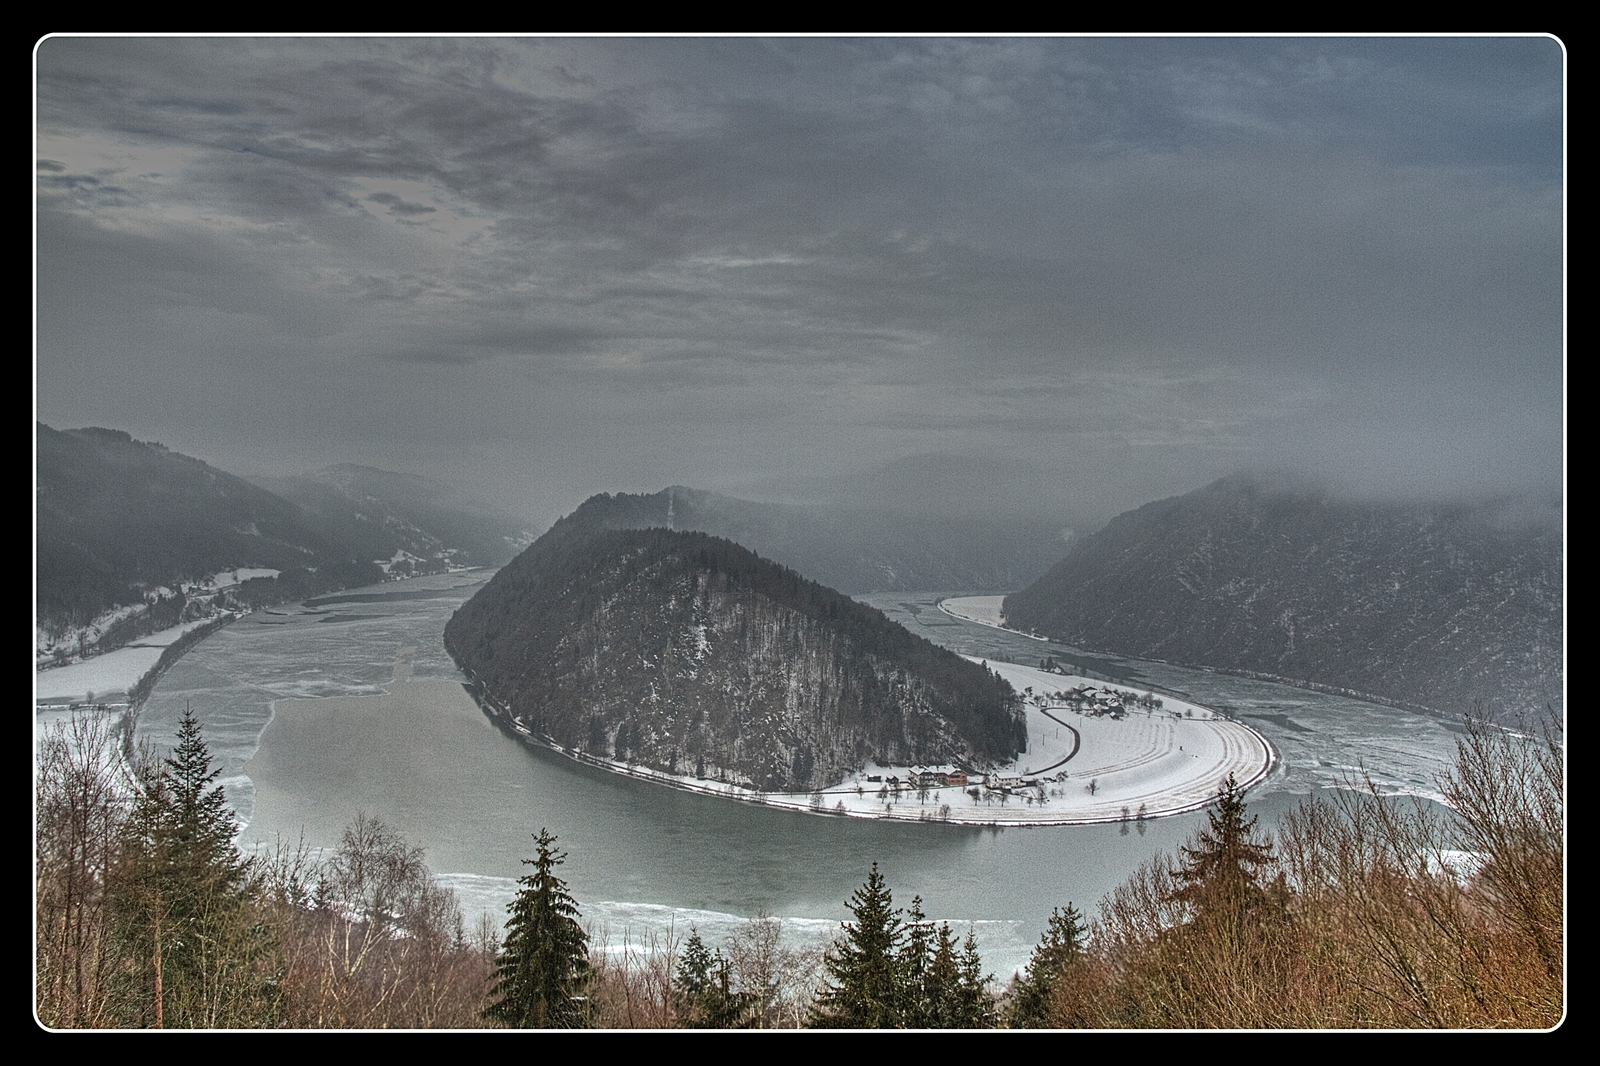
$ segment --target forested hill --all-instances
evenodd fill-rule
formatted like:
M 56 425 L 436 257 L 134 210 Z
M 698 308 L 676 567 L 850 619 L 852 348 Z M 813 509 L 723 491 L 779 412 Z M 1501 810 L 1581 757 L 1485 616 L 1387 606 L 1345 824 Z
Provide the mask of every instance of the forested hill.
M 1234 476 L 1185 496 L 1152 503 L 1120 516 L 1085 540 L 1041 580 L 1004 600 L 1007 624 L 1082 648 L 1285 677 L 1454 714 L 1468 712 L 1477 701 L 1502 717 L 1560 704 L 1563 679 L 1563 542 L 1559 501 L 1508 499 L 1476 504 L 1428 505 L 1347 502 L 1304 487 Z
M 851 594 L 925 589 L 1004 592 L 1020 588 L 1039 577 L 1066 552 L 1060 523 L 1038 515 L 992 514 L 986 516 L 939 513 L 934 499 L 920 512 L 856 505 L 763 503 L 677 486 L 652 494 L 600 494 L 589 499 L 561 522 L 603 528 L 645 528 L 654 526 L 700 531 L 730 539 L 828 585 Z
M 308 528 L 298 506 L 240 478 L 156 444 L 136 441 L 126 432 L 96 428 L 58 431 L 40 423 L 37 427 L 37 605 L 41 626 L 85 625 L 110 608 L 142 604 L 164 588 L 166 601 L 153 605 L 168 612 L 182 605 L 181 583 L 239 567 L 270 568 L 319 592 L 317 585 L 363 583 L 382 579 L 382 570 Z
M 888 763 L 960 761 L 977 766 L 1010 759 L 1026 741 L 1021 706 L 1008 684 L 988 670 L 921 639 L 876 611 L 720 537 L 663 529 L 607 530 L 568 517 L 503 569 L 453 616 L 445 631 L 445 647 L 482 692 L 529 729 L 568 747 L 676 773 L 735 781 L 768 791 L 824 788 L 872 758 Z
M 526 542 L 513 522 L 450 505 L 437 487 L 417 478 L 358 467 L 340 467 L 306 478 L 276 482 L 291 498 L 154 443 L 136 441 L 126 432 L 101 427 L 61 431 L 36 423 L 36 604 L 42 640 L 60 652 L 103 651 L 142 634 L 220 607 L 280 602 L 405 574 L 441 571 L 453 566 L 502 563 Z M 244 568 L 278 571 L 276 576 L 257 576 L 224 590 L 201 585 L 211 576 Z

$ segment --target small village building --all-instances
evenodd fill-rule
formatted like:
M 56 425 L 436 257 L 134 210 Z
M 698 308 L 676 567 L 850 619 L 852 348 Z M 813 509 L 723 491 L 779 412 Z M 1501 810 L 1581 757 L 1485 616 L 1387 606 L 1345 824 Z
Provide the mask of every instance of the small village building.
M 934 766 L 916 766 L 911 768 L 909 779 L 911 786 L 919 788 L 931 788 L 951 786 L 965 786 L 969 780 L 965 771 L 953 765 L 945 764 Z

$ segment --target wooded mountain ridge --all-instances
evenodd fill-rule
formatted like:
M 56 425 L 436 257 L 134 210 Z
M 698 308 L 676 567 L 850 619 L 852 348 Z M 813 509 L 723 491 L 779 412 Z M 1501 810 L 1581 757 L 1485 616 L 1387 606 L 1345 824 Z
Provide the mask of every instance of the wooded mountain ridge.
M 444 645 L 483 697 L 533 732 L 562 746 L 674 773 L 726 780 L 764 790 L 799 791 L 831 786 L 872 758 L 887 764 L 958 761 L 979 766 L 1010 759 L 1026 744 L 1022 708 L 1010 686 L 987 669 L 913 635 L 877 611 L 723 538 L 666 529 L 608 530 L 580 508 L 505 567 L 450 619 Z
M 1008 624 L 1082 649 L 1260 674 L 1378 697 L 1407 706 L 1462 715 L 1477 705 L 1501 717 L 1561 706 L 1563 679 L 1563 535 L 1560 500 L 1517 498 L 1450 504 L 1351 502 L 1297 483 L 1235 475 L 1184 496 L 1158 501 L 1124 514 L 1078 544 L 1045 577 L 1003 601 Z
M 255 483 L 119 430 L 93 428 L 59 431 L 36 423 L 36 605 L 40 629 L 50 632 L 85 626 L 118 607 L 135 607 L 135 616 L 115 631 L 125 640 L 193 616 L 201 606 L 185 598 L 181 585 L 242 567 L 281 571 L 276 577 L 255 577 L 226 592 L 229 605 L 248 606 L 299 599 L 332 590 L 379 582 L 389 575 L 440 572 L 452 566 L 501 564 L 528 540 L 517 521 L 448 502 L 444 488 L 417 477 L 346 465 L 304 477 Z M 99 651 L 116 645 L 108 629 Z

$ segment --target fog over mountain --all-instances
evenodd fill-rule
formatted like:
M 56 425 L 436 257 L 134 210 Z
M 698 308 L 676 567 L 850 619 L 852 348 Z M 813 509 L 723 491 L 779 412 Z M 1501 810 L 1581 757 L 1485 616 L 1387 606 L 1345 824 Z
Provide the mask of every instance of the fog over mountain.
M 1560 499 L 1529 493 L 1465 503 L 1419 504 L 1349 500 L 1296 477 L 1234 476 L 1178 498 L 1156 501 L 1122 515 L 1080 543 L 1049 574 L 1003 601 L 1007 623 L 1081 648 L 1270 676 L 1457 716 L 1477 711 L 1510 719 L 1564 704 L 1564 543 Z
M 973 592 L 1003 592 L 1030 584 L 1061 557 L 1071 538 L 1071 529 L 1061 529 L 1059 516 L 1011 513 L 940 515 L 931 496 L 921 513 L 862 502 L 854 505 L 760 503 L 678 486 L 653 494 L 600 494 L 585 502 L 568 520 L 588 521 L 606 529 L 664 528 L 701 531 L 727 538 L 829 586 L 850 594 L 934 589 Z
M 60 431 L 41 423 L 35 428 L 35 613 L 45 651 L 82 654 L 107 651 L 146 633 L 231 608 L 259 606 L 398 577 L 505 563 L 531 539 L 518 523 L 424 478 L 345 464 L 306 476 L 256 484 L 155 442 L 136 441 L 125 431 L 95 427 Z
M 1065 516 L 1085 528 L 1246 467 L 1276 464 L 1348 479 L 1356 491 L 1406 497 L 1559 487 L 1563 471 L 1564 52 L 1558 40 L 1530 36 L 1485 38 L 47 38 L 37 48 L 36 416 L 54 426 L 113 425 L 245 476 L 288 477 L 342 462 L 417 473 L 498 502 L 540 530 L 597 492 L 653 492 L 675 483 L 751 499 Z M 922 487 L 931 464 L 953 471 L 935 505 Z

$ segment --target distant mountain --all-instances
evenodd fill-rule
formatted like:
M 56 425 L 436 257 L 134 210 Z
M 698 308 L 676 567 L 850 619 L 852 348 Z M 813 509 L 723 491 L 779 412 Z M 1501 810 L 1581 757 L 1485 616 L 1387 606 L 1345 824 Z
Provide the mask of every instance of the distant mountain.
M 306 525 L 331 541 L 346 546 L 360 558 L 384 561 L 380 564 L 391 576 L 433 572 L 452 566 L 501 566 L 532 540 L 517 521 L 455 497 L 450 487 L 417 475 L 391 472 L 353 464 L 338 464 L 309 475 L 289 478 L 251 478 L 252 482 L 299 506 Z
M 445 630 L 445 646 L 484 698 L 526 728 L 563 746 L 672 772 L 734 781 L 765 790 L 792 791 L 826 787 L 872 758 L 895 763 L 960 761 L 984 765 L 1013 757 L 1026 740 L 1021 708 L 1009 686 L 994 674 L 912 634 L 880 613 L 720 537 L 663 529 L 613 529 L 595 521 L 593 508 L 567 517 L 503 569 L 454 615 Z
M 337 468 L 311 479 L 284 482 L 297 501 L 154 443 L 139 442 L 123 431 L 95 428 L 60 431 L 36 424 L 36 605 L 45 652 L 63 655 L 104 651 L 150 631 L 223 607 L 278 602 L 383 580 L 387 572 L 429 572 L 456 564 L 504 562 L 527 540 L 511 540 L 515 524 L 449 508 L 421 480 L 364 468 Z M 219 583 L 208 581 L 219 574 L 231 575 Z
M 729 539 L 827 585 L 851 594 L 928 589 L 1005 592 L 1025 586 L 1061 558 L 1067 547 L 1061 528 L 1041 519 L 936 515 L 860 506 L 760 503 L 677 486 L 649 495 L 603 494 L 592 497 L 564 521 L 593 523 L 603 528 L 646 528 L 655 526 L 704 532 Z
M 780 500 L 853 510 L 885 511 L 913 516 L 952 516 L 1034 515 L 1057 512 L 1082 493 L 1068 491 L 1025 458 L 1006 455 L 979 456 L 944 453 L 916 453 L 853 471 L 816 476 L 789 476 L 768 478 L 750 483 L 733 494 L 759 500 Z
M 1476 702 L 1500 717 L 1560 704 L 1563 678 L 1563 542 L 1559 501 L 1499 500 L 1488 503 L 1415 505 L 1346 502 L 1298 485 L 1234 476 L 1185 496 L 1152 503 L 1122 515 L 1080 543 L 1042 579 L 1003 601 L 1009 625 L 1089 650 L 1264 674 L 1454 714 L 1468 712 Z

